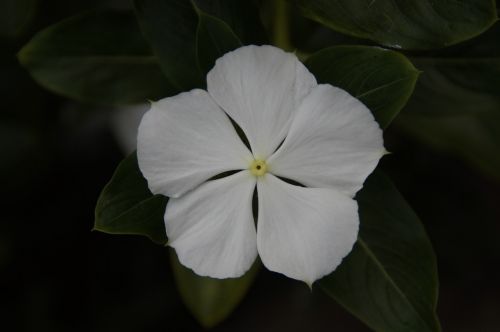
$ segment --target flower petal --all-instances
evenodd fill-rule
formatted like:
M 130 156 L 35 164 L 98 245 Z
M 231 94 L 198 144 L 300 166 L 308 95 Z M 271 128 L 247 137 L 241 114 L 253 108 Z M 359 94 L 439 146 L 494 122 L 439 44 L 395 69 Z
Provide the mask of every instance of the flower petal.
M 138 146 L 137 150 L 139 166 L 152 192 L 172 197 L 177 197 L 190 190 L 209 178 L 226 171 L 242 169 L 246 169 L 253 158 L 250 152 L 238 136 L 228 117 L 215 103 L 206 91 L 197 89 L 152 103 L 151 109 L 144 115 L 138 130 Z
M 332 189 L 320 188 L 307 188 L 291 185 L 268 173 L 264 178 L 258 181 L 258 188 L 259 210 L 257 230 L 257 245 L 259 254 L 264 265 L 270 270 L 281 273 L 292 278 L 304 281 L 310 285 L 316 280 L 332 272 L 340 263 L 343 258 L 350 252 L 357 237 L 359 221 L 357 210 L 357 203 L 351 198 Z
M 252 210 L 252 199 L 255 186 L 255 178 L 247 171 L 242 171 L 231 176 L 207 182 L 179 198 L 172 199 L 168 202 L 165 215 L 165 222 L 169 245 L 176 249 L 180 262 L 184 265 L 192 269 L 199 275 L 217 278 L 230 278 L 242 276 L 251 266 L 257 256 L 256 241 L 256 234 Z
M 215 66 L 207 75 L 207 90 L 214 99 L 244 131 L 250 143 L 254 156 L 259 159 L 265 159 L 273 153 L 286 136 L 293 114 L 300 102 L 317 83 L 314 77 L 297 58 L 294 54 L 285 52 L 275 47 L 269 46 L 257 46 L 251 45 L 230 52 L 218 59 Z
M 268 161 L 269 169 L 273 174 L 294 180 L 309 187 L 320 187 L 333 188 L 353 197 L 362 186 L 365 179 L 375 168 L 379 160 L 386 152 L 383 146 L 382 131 L 369 110 L 359 101 L 343 90 L 329 85 L 317 85 L 303 101 L 296 114 L 287 137 L 279 149 Z

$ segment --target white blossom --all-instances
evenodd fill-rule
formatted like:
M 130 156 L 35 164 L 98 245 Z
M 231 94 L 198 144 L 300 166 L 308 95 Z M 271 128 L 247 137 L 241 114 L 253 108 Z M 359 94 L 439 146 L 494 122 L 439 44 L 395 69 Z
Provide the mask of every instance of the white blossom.
M 271 46 L 245 46 L 221 56 L 207 76 L 207 91 L 197 89 L 154 102 L 143 118 L 139 127 L 137 152 L 140 168 L 152 192 L 170 197 L 165 214 L 165 222 L 169 245 L 176 249 L 180 262 L 200 275 L 218 278 L 239 277 L 248 270 L 258 255 L 268 269 L 310 284 L 333 271 L 351 250 L 357 238 L 359 220 L 357 203 L 353 198 L 385 152 L 381 130 L 370 111 L 358 100 L 343 90 L 326 84 L 317 84 L 315 78 L 294 55 Z M 239 137 L 230 119 L 237 123 L 249 141 L 250 150 Z M 252 200 L 256 189 L 258 202 L 258 215 L 256 224 L 252 212 Z M 211 178 L 229 171 L 236 171 L 231 175 L 216 179 Z M 291 184 L 282 179 L 292 180 L 304 186 Z

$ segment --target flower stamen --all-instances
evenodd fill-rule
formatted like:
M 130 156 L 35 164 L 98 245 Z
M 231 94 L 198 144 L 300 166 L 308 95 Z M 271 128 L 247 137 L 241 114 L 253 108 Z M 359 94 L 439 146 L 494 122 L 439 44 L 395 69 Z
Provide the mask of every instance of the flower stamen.
M 254 160 L 251 164 L 249 168 L 250 172 L 255 176 L 262 176 L 267 173 L 268 169 L 268 167 L 265 161 L 263 160 Z

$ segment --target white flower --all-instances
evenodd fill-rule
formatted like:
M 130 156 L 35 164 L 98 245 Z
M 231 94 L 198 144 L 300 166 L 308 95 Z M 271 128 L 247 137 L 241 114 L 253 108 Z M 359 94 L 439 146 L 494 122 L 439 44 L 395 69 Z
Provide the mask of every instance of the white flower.
M 217 278 L 239 277 L 246 272 L 259 254 L 264 265 L 269 269 L 310 284 L 333 271 L 351 250 L 357 238 L 359 220 L 356 201 L 352 199 L 385 152 L 381 130 L 368 109 L 345 91 L 330 85 L 318 85 L 314 77 L 294 55 L 271 46 L 246 46 L 221 56 L 207 76 L 207 91 L 197 89 L 155 102 L 143 118 L 139 128 L 137 153 L 140 168 L 152 192 L 170 197 L 165 214 L 165 224 L 170 246 L 175 249 L 182 264 L 194 270 L 197 274 Z M 249 141 L 251 152 L 238 136 L 229 118 L 241 127 Z M 258 199 L 258 213 L 256 226 L 252 212 L 252 199 L 256 188 Z M 209 179 L 228 171 L 238 171 L 229 176 L 213 180 Z M 290 184 L 279 178 L 296 181 L 306 187 Z

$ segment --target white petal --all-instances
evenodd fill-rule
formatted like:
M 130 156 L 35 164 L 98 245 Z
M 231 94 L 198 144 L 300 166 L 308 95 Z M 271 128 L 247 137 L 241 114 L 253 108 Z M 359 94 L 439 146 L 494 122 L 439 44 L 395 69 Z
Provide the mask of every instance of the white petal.
M 247 171 L 242 171 L 231 176 L 207 182 L 179 198 L 172 199 L 168 202 L 165 215 L 165 222 L 169 245 L 176 249 L 180 262 L 184 265 L 192 269 L 199 275 L 217 278 L 229 278 L 241 276 L 248 270 L 256 258 L 257 254 L 256 245 L 256 234 L 252 210 L 252 199 L 255 186 L 255 178 Z
M 332 272 L 339 265 L 341 261 L 351 250 L 357 238 L 359 219 L 357 209 L 357 203 L 352 199 L 332 189 L 320 188 L 306 188 L 292 185 L 268 174 L 258 181 L 258 191 L 259 209 L 257 231 L 257 245 L 259 254 L 264 265 L 270 270 L 281 273 L 291 278 L 302 280 L 310 285 L 316 280 Z
M 275 47 L 269 46 L 244 46 L 218 59 L 215 66 L 207 75 L 207 90 L 214 99 L 244 131 L 250 143 L 254 155 L 260 159 L 265 159 L 274 152 L 285 137 L 289 127 L 293 113 L 304 96 L 308 94 L 311 88 L 317 84 L 314 77 L 297 58 L 294 54 L 285 52 Z
M 276 175 L 291 179 L 310 187 L 323 187 L 336 189 L 352 197 L 362 186 L 365 179 L 375 168 L 379 160 L 386 152 L 383 146 L 382 131 L 369 110 L 359 101 L 343 90 L 329 85 L 317 85 L 303 101 L 296 114 L 287 137 L 277 152 L 268 159 L 269 170 Z
M 250 152 L 238 136 L 228 117 L 214 102 L 207 92 L 202 90 L 194 90 L 164 99 L 152 104 L 151 108 L 144 116 L 138 129 L 138 146 L 137 151 L 139 166 L 152 192 L 172 197 L 177 197 L 217 174 L 231 170 L 246 169 L 253 158 Z

